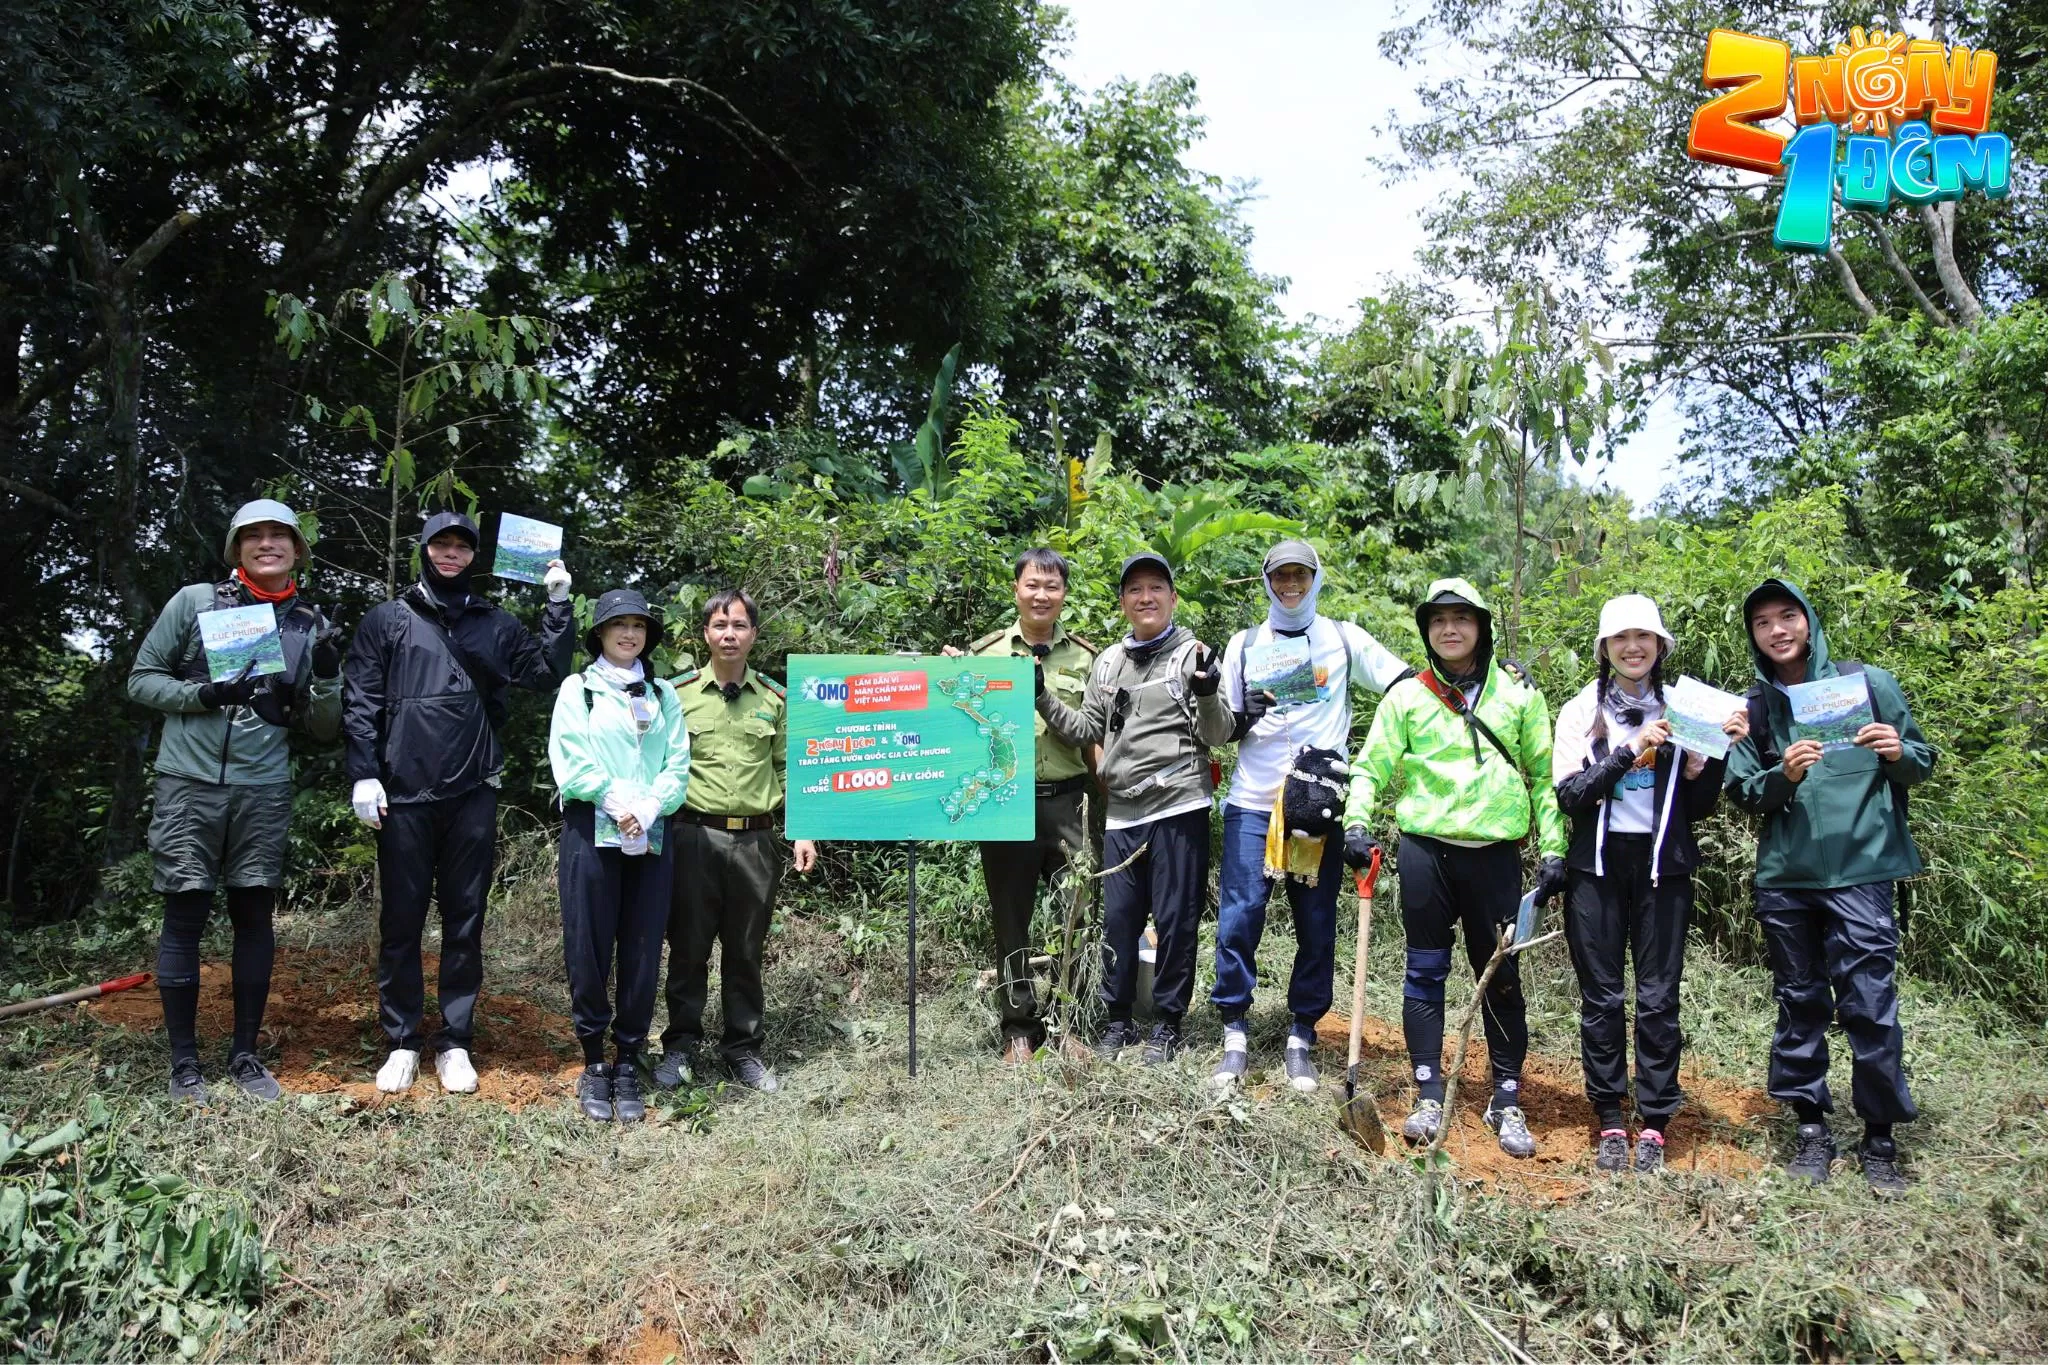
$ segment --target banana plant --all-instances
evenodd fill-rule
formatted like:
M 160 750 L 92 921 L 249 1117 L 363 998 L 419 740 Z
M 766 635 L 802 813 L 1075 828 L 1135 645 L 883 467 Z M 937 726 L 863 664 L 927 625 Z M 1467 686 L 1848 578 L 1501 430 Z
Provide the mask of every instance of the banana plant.
M 1240 505 L 1246 484 L 1241 480 L 1225 484 L 1212 484 L 1189 488 L 1166 484 L 1153 496 L 1161 517 L 1146 544 L 1177 568 L 1185 565 L 1208 546 L 1232 535 L 1258 533 L 1300 535 L 1303 529 L 1300 522 Z
M 945 354 L 934 380 L 926 417 L 908 446 L 898 446 L 892 457 L 907 492 L 925 491 L 934 505 L 944 500 L 950 490 L 952 470 L 946 459 L 943 437 L 944 420 L 962 347 L 957 344 Z

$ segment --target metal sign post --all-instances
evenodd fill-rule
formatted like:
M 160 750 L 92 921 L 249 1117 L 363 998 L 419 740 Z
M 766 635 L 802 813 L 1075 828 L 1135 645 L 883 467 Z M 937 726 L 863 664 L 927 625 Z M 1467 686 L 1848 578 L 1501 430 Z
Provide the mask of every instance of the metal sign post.
M 916 844 L 908 841 L 905 845 L 908 892 L 907 901 L 908 950 L 907 963 L 908 1039 L 908 1073 L 914 1078 L 917 1073 L 917 875 Z

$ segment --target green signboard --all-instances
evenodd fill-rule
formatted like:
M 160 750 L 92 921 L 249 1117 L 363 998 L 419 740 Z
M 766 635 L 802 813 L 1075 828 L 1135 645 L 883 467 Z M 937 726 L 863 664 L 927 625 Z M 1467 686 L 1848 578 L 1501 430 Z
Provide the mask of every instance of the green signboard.
M 863 841 L 1023 840 L 1035 835 L 1033 674 L 1031 659 L 794 655 L 787 659 L 788 736 L 786 829 L 790 838 Z

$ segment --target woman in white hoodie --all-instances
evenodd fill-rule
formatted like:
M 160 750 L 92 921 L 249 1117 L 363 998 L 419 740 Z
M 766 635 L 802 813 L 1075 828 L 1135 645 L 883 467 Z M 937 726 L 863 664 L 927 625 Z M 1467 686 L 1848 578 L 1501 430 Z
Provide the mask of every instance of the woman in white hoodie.
M 1700 855 L 1691 826 L 1710 812 L 1719 796 L 1723 763 L 1676 746 L 1665 713 L 1663 665 L 1674 643 L 1653 600 L 1634 593 L 1611 599 L 1602 609 L 1595 648 L 1599 675 L 1560 710 L 1555 727 L 1553 774 L 1560 806 L 1571 823 L 1566 933 L 1581 990 L 1581 1042 L 1587 1094 L 1599 1123 L 1598 1169 L 1618 1172 L 1629 1160 L 1629 1137 L 1622 1108 L 1627 1094 L 1624 958 L 1633 959 L 1636 1010 L 1635 1100 L 1639 1123 L 1633 1169 L 1652 1174 L 1663 1166 L 1664 1131 L 1680 1104 L 1680 977 L 1694 898 L 1692 874 Z M 1747 712 L 1739 709 L 1722 727 L 1735 739 L 1747 733 Z

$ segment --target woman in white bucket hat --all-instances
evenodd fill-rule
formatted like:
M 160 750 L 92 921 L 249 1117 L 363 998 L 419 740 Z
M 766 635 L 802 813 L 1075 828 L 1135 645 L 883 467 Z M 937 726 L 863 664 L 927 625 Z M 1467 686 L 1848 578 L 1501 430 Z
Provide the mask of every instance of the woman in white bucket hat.
M 1721 788 L 1723 761 L 1684 751 L 1674 744 L 1665 711 L 1663 666 L 1674 644 L 1654 600 L 1636 593 L 1610 599 L 1602 609 L 1595 646 L 1599 675 L 1561 709 L 1556 726 L 1552 768 L 1559 804 L 1571 823 L 1566 933 L 1581 990 L 1581 1042 L 1587 1094 L 1599 1124 L 1597 1168 L 1616 1172 L 1629 1162 L 1629 1136 L 1622 1107 L 1627 1096 L 1624 958 L 1631 959 L 1635 975 L 1636 1033 L 1635 1101 L 1639 1123 L 1633 1166 L 1641 1174 L 1662 1169 L 1665 1130 L 1680 1104 L 1680 978 L 1694 898 L 1692 874 L 1700 855 L 1691 827 L 1712 810 Z M 1739 709 L 1722 727 L 1734 738 L 1747 733 L 1747 713 Z

